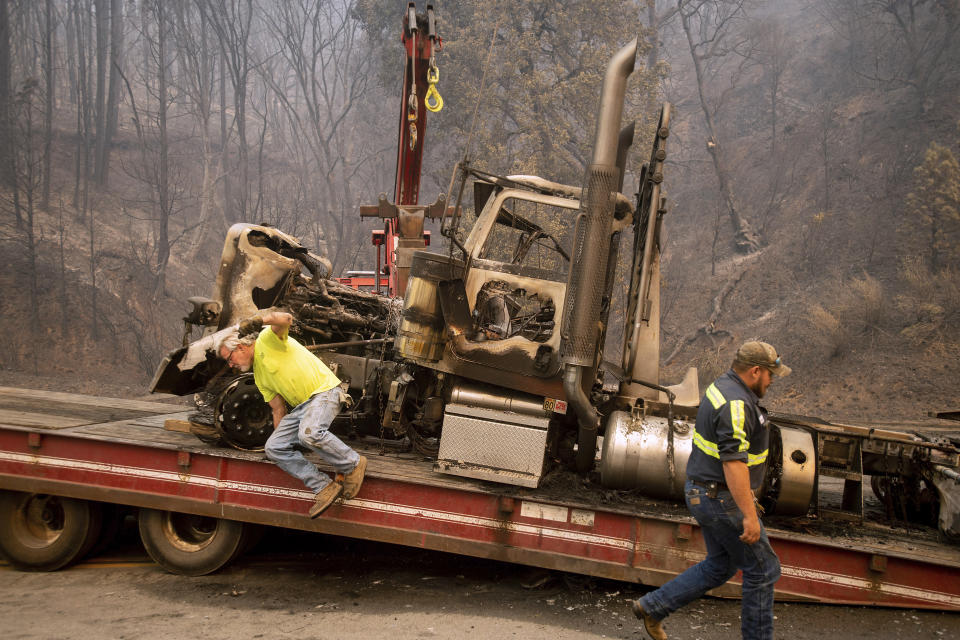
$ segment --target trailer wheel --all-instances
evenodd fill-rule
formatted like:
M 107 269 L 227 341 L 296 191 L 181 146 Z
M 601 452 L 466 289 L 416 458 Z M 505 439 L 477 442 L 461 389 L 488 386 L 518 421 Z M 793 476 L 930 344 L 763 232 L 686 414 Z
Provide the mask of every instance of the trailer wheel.
M 94 557 L 101 554 L 113 545 L 117 538 L 122 527 L 125 516 L 127 512 L 123 506 L 112 503 L 92 503 L 100 506 L 101 524 L 98 536 L 90 541 L 90 550 L 84 553 L 82 557 Z
M 0 495 L 0 550 L 17 569 L 28 571 L 54 571 L 82 558 L 97 541 L 101 528 L 101 507 L 99 503 L 51 495 L 2 491 Z
M 153 560 L 172 573 L 191 576 L 202 576 L 216 571 L 228 563 L 243 550 L 245 523 L 210 517 L 141 508 L 138 520 L 141 539 L 146 550 Z

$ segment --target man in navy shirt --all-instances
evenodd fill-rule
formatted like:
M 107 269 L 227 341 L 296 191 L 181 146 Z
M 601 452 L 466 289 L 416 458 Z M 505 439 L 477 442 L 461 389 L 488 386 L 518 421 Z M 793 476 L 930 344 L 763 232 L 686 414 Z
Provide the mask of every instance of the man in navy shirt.
M 634 614 L 644 622 L 645 629 L 654 640 L 667 640 L 660 622 L 674 611 L 728 581 L 739 570 L 743 571 L 741 629 L 744 640 L 770 640 L 773 636 L 773 590 L 780 573 L 779 560 L 771 547 L 760 519 L 754 497 L 763 480 L 768 453 L 769 427 L 766 411 L 758 403 L 775 377 L 784 377 L 791 372 L 770 344 L 751 340 L 739 348 L 731 368 L 708 387 L 699 407 L 691 451 L 686 470 L 685 498 L 688 507 L 700 526 L 707 550 L 706 558 L 663 586 L 632 603 Z

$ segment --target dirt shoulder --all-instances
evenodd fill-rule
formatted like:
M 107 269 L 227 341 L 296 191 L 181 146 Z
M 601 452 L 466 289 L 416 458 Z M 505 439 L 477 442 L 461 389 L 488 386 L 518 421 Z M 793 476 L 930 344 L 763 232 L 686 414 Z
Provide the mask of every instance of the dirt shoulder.
M 627 604 L 647 591 L 639 585 L 550 573 L 491 561 L 328 536 L 272 530 L 254 551 L 221 573 L 196 579 L 174 576 L 151 564 L 137 543 L 128 539 L 126 550 L 113 550 L 83 565 L 53 574 L 16 572 L 0 566 L 0 610 L 7 638 L 25 640 L 154 637 L 159 624 L 169 638 L 323 638 L 327 639 L 386 638 L 393 640 L 470 637 L 557 640 L 592 638 L 645 639 Z M 802 640 L 818 640 L 842 632 L 843 638 L 871 640 L 904 637 L 947 638 L 960 635 L 960 615 L 935 612 L 776 603 L 775 608 L 777 635 Z M 665 624 L 671 638 L 682 640 L 739 638 L 739 602 L 705 598 L 672 615 Z

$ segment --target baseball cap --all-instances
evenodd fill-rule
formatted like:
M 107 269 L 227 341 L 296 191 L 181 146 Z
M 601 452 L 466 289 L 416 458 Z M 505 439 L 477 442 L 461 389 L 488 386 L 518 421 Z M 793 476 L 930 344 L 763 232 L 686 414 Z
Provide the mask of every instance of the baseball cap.
M 735 357 L 735 361 L 745 364 L 764 367 L 770 370 L 776 377 L 784 377 L 790 374 L 792 369 L 784 364 L 773 346 L 767 343 L 759 341 L 750 341 L 743 344 L 738 350 Z

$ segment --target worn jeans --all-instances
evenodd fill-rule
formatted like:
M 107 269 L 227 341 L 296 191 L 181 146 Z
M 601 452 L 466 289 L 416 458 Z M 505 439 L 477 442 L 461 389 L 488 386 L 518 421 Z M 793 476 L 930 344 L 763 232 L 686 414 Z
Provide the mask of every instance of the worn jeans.
M 265 444 L 265 455 L 285 472 L 297 478 L 316 494 L 332 481 L 328 475 L 319 471 L 315 465 L 308 461 L 298 447 L 302 446 L 317 453 L 319 457 L 332 466 L 337 473 L 347 473 L 353 470 L 359 461 L 359 455 L 328 430 L 340 408 L 340 396 L 336 387 L 328 391 L 318 393 L 291 410 L 280 422 Z
M 643 609 L 656 619 L 661 619 L 690 602 L 699 598 L 707 591 L 723 584 L 735 575 L 738 569 L 743 571 L 741 628 L 743 640 L 768 640 L 773 638 L 773 611 L 774 585 L 780 576 L 780 563 L 769 542 L 766 532 L 761 522 L 761 538 L 751 546 L 739 540 L 743 530 L 743 516 L 729 491 L 720 490 L 715 498 L 707 497 L 705 488 L 686 481 L 685 492 L 687 506 L 700 525 L 707 550 L 707 557 L 658 589 L 639 599 Z

